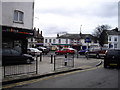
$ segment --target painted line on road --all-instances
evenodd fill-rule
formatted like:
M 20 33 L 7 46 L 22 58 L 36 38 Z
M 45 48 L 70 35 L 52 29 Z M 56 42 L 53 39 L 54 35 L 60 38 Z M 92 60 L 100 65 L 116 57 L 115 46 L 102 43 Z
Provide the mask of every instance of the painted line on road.
M 100 66 L 88 69 L 75 71 L 64 73 L 56 75 L 45 77 L 37 79 L 29 80 L 30 81 L 25 81 L 17 83 L 6 85 L 1 87 L 5 89 L 6 88 L 10 88 L 18 86 L 22 86 L 22 85 L 34 83 L 39 81 L 46 80 L 53 78 L 67 75 L 72 74 L 79 72 L 89 71 L 92 70 L 97 69 L 103 67 L 103 65 L 100 65 Z

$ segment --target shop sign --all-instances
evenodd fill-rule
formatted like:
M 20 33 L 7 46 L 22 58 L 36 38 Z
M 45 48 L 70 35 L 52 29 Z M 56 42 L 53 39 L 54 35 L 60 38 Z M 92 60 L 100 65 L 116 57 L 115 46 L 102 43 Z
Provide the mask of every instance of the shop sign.
M 32 32 L 28 32 L 25 30 L 21 30 L 10 28 L 12 29 L 7 28 L 7 29 L 1 31 L 6 32 L 10 32 L 23 34 L 32 35 L 34 34 Z M 26 32 L 25 33 L 25 31 L 26 31 Z

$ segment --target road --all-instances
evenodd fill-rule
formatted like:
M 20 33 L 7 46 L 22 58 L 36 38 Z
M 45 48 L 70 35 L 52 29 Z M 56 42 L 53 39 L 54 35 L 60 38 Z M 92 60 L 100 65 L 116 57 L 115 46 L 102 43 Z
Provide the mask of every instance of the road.
M 102 67 L 98 67 L 100 68 L 95 68 L 87 70 L 81 71 L 83 70 L 71 72 L 63 74 L 57 75 L 52 76 L 41 79 L 32 80 L 27 82 L 27 83 L 23 84 L 25 83 L 23 82 L 17 86 L 12 88 L 12 89 L 21 88 L 118 88 L 118 77 L 119 70 L 115 69 L 105 69 Z

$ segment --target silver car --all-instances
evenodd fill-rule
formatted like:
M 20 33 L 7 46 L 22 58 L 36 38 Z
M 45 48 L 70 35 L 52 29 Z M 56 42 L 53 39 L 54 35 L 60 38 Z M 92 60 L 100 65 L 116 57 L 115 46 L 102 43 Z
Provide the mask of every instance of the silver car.
M 38 56 L 43 52 L 41 51 L 36 48 L 28 48 L 27 51 L 27 53 L 33 56 Z

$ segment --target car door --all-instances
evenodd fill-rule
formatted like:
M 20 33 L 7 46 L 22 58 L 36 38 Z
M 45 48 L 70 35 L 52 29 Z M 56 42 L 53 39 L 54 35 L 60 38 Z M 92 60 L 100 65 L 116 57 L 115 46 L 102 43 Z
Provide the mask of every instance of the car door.
M 15 50 L 12 50 L 11 48 L 11 57 L 15 64 L 16 63 L 22 62 L 22 61 L 24 58 L 20 53 Z
M 12 57 L 12 55 L 10 49 L 2 49 L 2 65 L 7 65 L 5 64 L 11 63 Z

